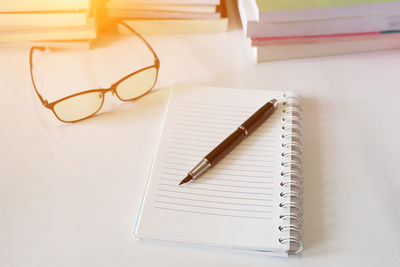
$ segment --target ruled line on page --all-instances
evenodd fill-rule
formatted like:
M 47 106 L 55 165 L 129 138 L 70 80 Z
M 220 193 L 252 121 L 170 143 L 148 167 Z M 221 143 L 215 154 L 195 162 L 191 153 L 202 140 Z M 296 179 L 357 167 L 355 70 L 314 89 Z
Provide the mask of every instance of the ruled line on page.
M 220 118 L 225 117 L 233 117 L 238 120 L 241 116 L 243 118 L 251 116 L 256 110 L 259 110 L 257 108 L 253 108 L 250 110 L 217 110 L 209 108 L 205 109 L 199 109 L 195 107 L 185 107 L 181 106 L 175 108 L 175 111 L 178 112 L 180 117 L 184 116 L 185 114 L 189 114 L 192 116 L 199 117 L 203 116 L 207 117 L 208 116 L 217 118 L 220 117 Z M 271 118 L 275 117 L 274 113 L 273 115 L 272 113 Z M 197 112 L 200 111 L 202 112 Z
M 189 119 L 184 116 L 181 117 L 177 116 L 178 119 L 179 117 L 179 122 L 190 123 L 191 123 L 195 122 L 196 124 L 203 125 L 209 124 L 210 121 L 206 119 L 203 120 L 198 118 L 191 118 Z M 233 122 L 232 118 L 231 120 L 230 118 L 230 122 L 226 122 L 225 118 L 224 120 L 218 121 L 220 120 L 214 120 L 214 122 L 218 122 L 221 125 L 225 125 L 228 127 L 233 127 L 237 126 L 238 123 Z M 201 118 L 203 118 L 202 116 Z
M 261 198 L 243 197 L 233 196 L 221 195 L 217 195 L 207 194 L 199 192 L 191 192 L 179 191 L 161 188 L 159 191 L 171 193 L 181 194 L 185 195 L 196 196 L 216 198 L 232 199 L 241 200 L 260 201 L 264 201 L 268 202 L 273 201 L 273 199 L 265 198 Z
M 208 125 L 211 123 L 217 123 L 220 125 L 224 125 L 229 128 L 236 127 L 242 123 L 243 123 L 246 118 L 247 117 L 239 118 L 236 116 L 228 117 L 224 117 L 197 115 L 191 116 L 191 118 L 190 119 L 186 117 L 187 115 L 183 116 L 177 116 L 177 122 L 187 125 L 188 124 L 193 125 L 193 124 L 201 126 Z M 270 122 L 266 122 L 265 121 L 264 126 L 273 125 L 275 121 L 271 120 Z
M 178 130 L 182 132 L 188 132 L 203 133 L 210 134 L 211 132 L 212 131 L 201 128 L 194 129 L 186 126 L 176 126 L 172 129 L 174 130 Z M 224 135 L 229 134 L 229 131 L 223 130 L 218 130 L 214 129 L 214 134 L 222 134 Z M 262 130 L 266 133 L 274 133 L 272 129 L 265 129 L 267 130 Z M 258 135 L 254 133 L 250 136 L 265 136 L 263 135 Z
M 264 217 L 246 216 L 236 215 L 224 214 L 207 212 L 203 212 L 191 210 L 176 209 L 168 208 L 157 206 L 156 206 L 153 208 L 168 210 L 172 211 L 176 211 L 183 212 L 200 214 L 207 215 L 219 216 L 230 217 L 244 218 L 251 219 L 257 219 L 272 220 L 272 218 L 270 217 Z
M 177 116 L 177 121 L 182 121 L 191 122 L 195 121 L 199 123 L 206 123 L 204 122 L 213 123 L 221 123 L 225 125 L 227 125 L 227 127 L 234 127 L 239 125 L 243 122 L 246 117 L 244 115 L 241 119 L 236 116 L 219 116 L 213 115 L 213 116 L 205 114 L 200 115 L 196 114 L 195 114 L 189 118 L 186 116 L 191 114 L 187 114 L 184 116 Z M 229 123 L 228 124 L 225 122 L 229 121 Z
M 268 153 L 274 153 L 275 151 L 275 149 L 265 149 L 265 151 L 254 151 L 242 150 L 238 150 L 237 148 L 235 149 L 228 154 L 231 155 L 245 155 L 252 156 L 250 155 L 257 156 L 263 156 L 267 154 Z M 189 151 L 195 151 L 203 153 L 207 153 L 211 151 L 211 149 L 215 147 L 217 145 L 212 145 L 208 146 L 197 146 L 198 147 L 202 148 L 200 149 L 193 148 L 187 147 L 186 150 Z M 168 145 L 168 148 L 173 149 L 181 150 L 186 147 L 176 144 L 172 144 L 174 145 Z M 185 144 L 185 146 L 195 146 L 197 145 L 193 144 Z M 252 152 L 266 152 L 262 154 L 260 153 L 250 153 Z M 245 153 L 240 152 L 240 154 L 239 151 L 245 151 Z
M 195 138 L 191 137 L 188 137 L 184 135 L 178 134 L 177 134 L 168 138 L 175 140 L 182 140 L 194 142 L 200 142 L 209 143 L 211 138 L 211 140 L 215 140 L 217 138 L 213 137 L 213 138 L 203 136 L 199 136 Z M 257 147 L 266 147 L 271 146 L 271 144 L 275 145 L 276 143 L 276 139 L 274 138 L 270 138 L 262 140 L 258 139 L 251 139 L 247 138 L 248 141 L 257 141 Z M 252 145 L 250 144 L 241 144 L 241 147 L 249 147 Z
M 208 148 L 212 148 L 216 146 L 214 145 L 207 145 L 202 143 L 202 144 L 190 142 L 169 141 L 170 144 L 178 145 L 187 146 L 185 145 L 194 146 Z M 239 146 L 234 149 L 237 151 L 248 151 L 248 148 L 252 146 L 250 145 L 240 144 Z M 254 149 L 253 147 L 252 151 L 257 152 L 264 152 L 264 151 L 269 152 L 273 152 L 276 150 L 270 149 L 272 150 L 264 149 Z M 265 147 L 274 148 L 277 146 L 269 144 L 262 145 L 262 147 Z M 185 140 L 182 141 L 186 141 L 186 138 Z M 261 146 L 256 146 L 259 147 Z
M 270 195 L 274 187 L 271 187 L 271 184 L 262 184 L 257 187 L 252 184 L 248 185 L 244 183 L 239 186 L 236 182 L 232 182 L 228 183 L 219 181 L 214 181 L 214 183 L 207 182 L 209 179 L 203 179 L 203 181 L 197 181 L 195 185 L 191 185 L 190 187 L 186 187 L 184 190 L 189 192 L 199 192 L 196 190 L 208 190 L 214 192 L 217 194 L 223 193 L 236 194 L 236 195 L 241 194 L 246 194 L 253 195 L 251 194 L 257 195 L 255 194 L 262 195 Z M 178 182 L 172 182 L 171 180 L 161 179 L 160 184 L 160 188 L 166 188 L 164 187 L 173 188 L 178 188 Z
M 271 213 L 271 211 L 257 210 L 247 210 L 241 209 L 225 208 L 221 208 L 213 206 L 209 206 L 190 204 L 186 204 L 174 202 L 157 200 L 155 201 L 162 204 L 168 204 L 180 206 L 184 206 L 200 208 L 216 210 L 227 211 L 245 212 L 250 213 Z
M 206 191 L 211 192 L 209 191 L 224 193 L 244 194 L 255 195 L 270 195 L 273 193 L 257 192 L 251 192 L 237 191 L 227 190 L 223 190 L 212 188 L 207 188 L 191 187 L 190 190 L 197 190 Z M 172 185 L 160 183 L 160 186 L 165 186 L 170 187 L 177 188 L 177 185 Z
M 181 120 L 194 121 L 212 122 L 217 121 L 225 120 L 229 119 L 229 122 L 234 123 L 240 123 L 239 120 L 247 119 L 249 117 L 254 113 L 254 109 L 250 112 L 244 112 L 237 111 L 233 113 L 217 113 L 211 110 L 199 110 L 191 108 L 177 108 L 176 111 L 177 112 L 176 117 L 177 121 Z M 270 120 L 265 124 L 271 124 L 277 117 L 271 114 Z
M 240 151 L 234 150 L 225 158 L 228 159 L 232 159 L 236 157 L 234 156 L 238 156 L 238 159 L 250 161 L 255 160 L 262 158 L 264 162 L 268 162 L 268 157 L 273 158 L 274 155 L 276 155 L 275 150 L 269 150 L 262 153 L 252 153 L 252 151 L 238 150 Z M 190 156 L 194 157 L 198 160 L 199 160 L 211 151 L 211 149 L 205 148 L 198 149 L 193 147 L 187 147 L 187 148 L 186 152 L 177 152 L 182 150 L 182 147 L 178 146 L 168 146 L 169 150 L 166 154 L 170 154 Z
M 268 155 L 269 152 L 271 154 L 275 152 L 275 150 L 267 150 L 265 154 L 255 153 L 251 153 L 247 151 L 245 153 L 241 152 L 235 151 L 230 152 L 230 155 L 251 156 L 258 157 L 264 157 Z M 203 157 L 204 156 L 211 150 L 207 149 L 203 149 L 187 148 L 186 152 L 184 153 L 187 155 L 195 156 L 199 157 L 199 154 Z M 174 150 L 182 151 L 182 147 L 176 146 L 168 146 L 169 149 Z M 201 153 L 191 153 L 193 152 L 199 152 Z M 169 151 L 167 152 L 171 152 L 173 151 Z
M 199 106 L 203 108 L 212 108 L 216 110 L 219 109 L 224 109 L 239 110 L 237 109 L 252 111 L 254 112 L 254 106 L 241 106 L 241 107 L 223 104 L 220 104 L 217 106 L 205 103 L 198 102 L 186 100 L 182 101 L 180 101 L 177 105 L 177 106 L 181 106 L 188 105 L 189 107 L 193 107 L 195 105 Z
M 227 166 L 229 168 L 232 166 L 242 167 L 259 168 L 272 168 L 276 166 L 276 162 L 273 158 L 267 157 L 270 155 L 265 155 L 265 158 L 259 162 L 256 161 L 257 158 L 251 157 L 243 157 L 239 158 L 233 157 L 227 157 L 217 165 L 215 168 L 219 168 L 224 167 L 224 170 Z M 164 163 L 171 164 L 178 164 L 184 166 L 189 166 L 194 164 L 192 163 L 197 163 L 201 158 L 194 154 L 185 154 L 185 156 L 194 156 L 191 158 L 184 158 L 172 152 L 168 154 L 170 154 Z
M 228 167 L 230 168 L 224 167 L 222 167 L 218 165 L 211 168 L 214 170 L 226 170 L 231 171 L 248 172 L 267 173 L 272 173 L 274 172 L 270 170 L 266 170 L 256 169 L 258 170 L 252 169 L 240 169 L 233 167 Z M 183 171 L 188 171 L 188 168 L 194 167 L 193 166 L 193 165 L 177 163 L 169 163 L 168 167 L 164 167 L 167 169 L 171 169 Z M 187 168 L 183 169 L 184 168 L 176 168 L 175 165 L 180 166 L 187 166 Z M 270 167 L 267 165 L 262 167 L 267 168 Z M 169 165 L 174 165 L 174 167 L 173 167 Z M 235 166 L 237 166 L 236 164 Z
M 242 171 L 247 169 L 243 169 L 245 168 L 251 168 L 251 172 L 254 169 L 258 169 L 262 170 L 266 168 L 270 169 L 271 168 L 275 167 L 277 165 L 274 165 L 275 161 L 270 161 L 266 160 L 262 162 L 266 164 L 252 164 L 238 163 L 236 160 L 234 161 L 229 158 L 225 159 L 211 169 L 237 170 Z M 163 163 L 165 164 L 169 164 L 182 166 L 189 167 L 193 167 L 193 163 L 198 163 L 199 159 L 195 160 L 181 159 L 170 157 Z M 236 168 L 234 167 L 239 167 L 240 169 Z M 238 161 L 241 162 L 243 161 Z
M 261 172 L 265 174 L 267 174 L 265 175 L 257 175 L 255 174 L 251 171 L 246 171 L 234 172 L 229 170 L 227 171 L 219 171 L 214 168 L 207 172 L 205 175 L 209 175 L 210 174 L 214 175 L 231 176 L 243 177 L 260 178 L 265 179 L 265 178 L 268 173 L 268 176 L 274 173 L 274 171 L 269 171 Z M 171 171 L 176 172 L 174 171 L 179 171 L 180 176 L 181 175 L 185 175 L 191 170 L 186 169 L 170 167 L 163 167 L 164 170 Z M 256 172 L 259 173 L 260 173 L 260 172 Z
M 259 184 L 274 184 L 273 182 L 265 181 L 252 181 L 246 180 L 228 179 L 218 178 L 214 178 L 215 181 L 220 181 L 235 182 L 242 183 Z M 180 182 L 181 180 L 180 178 L 178 179 L 162 177 L 160 177 L 161 180 L 165 180 L 170 181 Z M 173 176 L 177 177 L 179 176 L 175 175 Z M 204 183 L 202 184 L 206 184 L 208 183 Z
M 267 170 L 243 169 L 239 169 L 232 167 L 228 168 L 224 168 L 217 166 L 216 166 L 209 170 L 211 171 L 208 172 L 212 172 L 214 170 L 236 171 L 239 172 L 252 172 L 269 174 L 275 172 L 272 170 Z M 164 164 L 163 168 L 169 170 L 174 170 L 186 172 L 189 170 L 186 168 L 181 168 L 174 166 L 168 165 L 167 168 Z M 173 164 L 175 165 L 182 166 L 182 164 L 176 163 Z M 186 165 L 189 166 L 191 165 Z
M 236 108 L 238 109 L 231 109 L 224 107 L 220 107 L 219 109 L 214 106 L 215 107 L 209 106 L 210 107 L 202 106 L 204 107 L 197 106 L 191 105 L 193 106 L 185 106 L 181 104 L 177 104 L 175 107 L 176 111 L 184 110 L 188 112 L 194 112 L 200 110 L 205 114 L 231 115 L 235 114 L 243 116 L 248 115 L 252 113 L 256 110 L 254 107 L 250 109 Z
M 249 109 L 236 108 L 235 110 L 224 108 L 216 108 L 211 106 L 204 108 L 197 107 L 193 106 L 190 106 L 176 105 L 175 109 L 179 112 L 181 111 L 181 114 L 185 114 L 189 113 L 194 115 L 191 116 L 196 116 L 209 115 L 215 117 L 221 116 L 219 117 L 228 116 L 234 117 L 237 119 L 238 116 L 243 117 L 248 117 L 258 110 L 259 107 L 253 107 Z M 272 113 L 271 118 L 276 117 L 276 115 Z M 202 111 L 199 114 L 198 111 Z
M 235 175 L 219 173 L 213 173 L 215 174 L 213 178 L 217 181 L 219 180 L 223 181 L 232 182 L 237 182 L 261 184 L 264 183 L 268 184 L 273 182 L 269 181 L 274 179 L 274 177 L 270 176 L 255 176 L 239 175 Z M 169 172 L 163 171 L 162 174 L 177 177 L 181 177 L 182 174 L 171 173 Z M 247 179 L 239 179 L 241 178 L 236 179 L 232 179 L 232 176 L 237 177 L 242 177 Z M 228 178 L 220 178 L 222 177 L 230 177 Z
M 178 126 L 183 127 L 181 126 L 188 127 L 198 127 L 204 129 L 210 129 L 214 130 L 216 129 L 226 131 L 230 129 L 234 129 L 238 127 L 239 127 L 240 124 L 238 123 L 231 123 L 227 124 L 225 123 L 221 123 L 217 121 L 212 122 L 211 120 L 208 124 L 206 123 L 194 121 L 192 120 L 190 123 L 182 121 L 177 121 L 173 123 L 174 126 Z M 226 118 L 230 120 L 232 119 L 230 118 Z M 223 125 L 229 125 L 224 127 Z M 268 125 L 267 123 L 264 124 Z
M 157 194 L 157 196 L 164 198 L 171 199 L 175 199 L 191 201 L 198 202 L 204 202 L 216 204 L 220 204 L 235 205 L 240 206 L 259 207 L 272 207 L 272 205 L 270 204 L 261 204 L 247 203 L 243 203 L 220 201 L 211 200 L 199 199 L 192 198 L 186 197 L 171 196 L 169 195 Z
M 225 114 L 225 113 L 230 111 L 235 112 L 239 112 L 242 114 L 246 114 L 246 112 L 252 114 L 265 104 L 266 102 L 256 105 L 248 106 L 236 105 L 234 106 L 221 103 L 216 104 L 204 103 L 197 102 L 197 103 L 186 101 L 188 100 L 182 100 L 182 99 L 178 101 L 175 101 L 174 106 L 175 109 L 182 108 L 186 108 L 196 110 L 200 110 L 206 112 L 212 110 L 213 110 L 221 114 Z
M 194 142 L 203 142 L 208 144 L 209 143 L 217 139 L 220 140 L 224 140 L 222 139 L 228 136 L 226 135 L 222 135 L 211 137 L 212 136 L 197 135 L 195 136 L 191 135 L 187 135 L 176 132 L 175 131 L 173 136 L 169 136 L 169 139 L 174 140 L 182 140 Z M 246 138 L 247 142 L 240 145 L 243 147 L 248 147 L 255 146 L 259 147 L 270 146 L 271 144 L 275 145 L 277 141 L 276 136 L 273 136 L 262 139 L 250 136 Z
M 204 151 L 211 150 L 219 144 L 219 141 L 222 139 L 216 140 L 215 139 L 210 141 L 200 140 L 196 143 L 194 140 L 182 138 L 169 138 L 173 140 L 168 141 L 168 147 L 184 150 L 194 150 L 189 147 L 200 148 L 201 151 L 206 150 Z M 259 151 L 260 152 L 270 153 L 270 152 L 274 153 L 276 148 L 276 144 L 271 143 L 267 142 L 257 142 L 257 140 L 244 140 L 248 142 L 244 142 L 240 144 L 232 151 L 233 153 L 241 151 L 250 152 L 250 154 L 255 154 L 260 155 Z
M 275 156 L 271 154 L 270 154 L 262 156 L 265 158 L 250 158 L 244 159 L 236 157 L 229 157 L 230 160 L 239 160 L 243 161 L 260 162 L 264 162 L 266 158 L 273 157 Z M 195 158 L 196 159 L 193 159 L 198 161 L 198 155 L 194 155 L 190 153 L 186 153 L 170 151 L 168 151 L 165 153 L 169 154 L 181 156 L 191 156 Z M 231 153 L 232 155 L 232 152 Z
M 176 135 L 189 136 L 205 138 L 220 138 L 226 136 L 222 133 L 208 132 L 207 135 L 202 134 L 198 134 L 191 132 L 187 132 L 191 130 L 189 128 L 186 132 L 180 131 L 174 131 L 174 129 L 172 129 L 171 132 L 174 136 Z M 256 132 L 247 137 L 248 141 L 250 138 L 250 140 L 254 139 L 262 141 L 263 140 L 258 137 L 275 138 L 276 136 L 275 132 L 274 135 L 271 136 L 271 134 L 268 135 L 266 132 L 262 134 L 257 134 L 257 132 Z
M 183 108 L 195 110 L 202 110 L 206 112 L 211 110 L 216 111 L 219 113 L 221 113 L 234 112 L 242 114 L 247 112 L 248 113 L 254 112 L 257 108 L 258 107 L 250 107 L 246 108 L 240 107 L 233 108 L 230 106 L 222 105 L 214 106 L 216 105 L 202 104 L 198 103 L 197 105 L 192 105 L 194 104 L 187 105 L 189 104 L 181 102 L 175 105 L 177 109 Z
M 224 125 L 231 126 L 236 126 L 241 123 L 253 114 L 252 113 L 239 115 L 235 114 L 218 114 L 207 112 L 201 111 L 201 112 L 193 110 L 192 112 L 187 112 L 187 111 L 183 114 L 177 113 L 175 117 L 177 122 L 180 121 L 184 121 L 189 123 L 193 123 L 193 122 L 201 124 L 214 123 L 220 123 Z M 263 125 L 272 125 L 278 117 L 271 116 L 269 120 L 264 122 Z
M 263 176 L 249 175 L 237 174 L 227 173 L 211 171 L 209 171 L 207 172 L 213 174 L 217 175 L 231 177 L 231 176 L 238 177 L 244 177 L 254 179 L 258 178 L 265 179 L 270 178 L 267 176 Z M 179 175 L 186 174 L 186 172 L 185 172 L 183 172 Z M 169 172 L 162 171 L 162 173 L 167 173 Z M 274 179 L 273 177 L 269 179 Z M 177 175 L 179 174 L 175 174 L 173 175 Z M 172 174 L 171 172 L 170 174 Z
M 206 182 L 202 182 L 201 185 L 211 186 L 220 187 L 224 187 L 243 188 L 247 189 L 266 190 L 271 190 L 274 188 L 270 187 L 262 187 L 248 186 L 240 185 L 222 184 L 212 183 Z M 173 181 L 175 183 L 170 185 L 176 186 L 180 180 L 178 179 L 165 179 L 161 178 L 161 180 Z M 169 185 L 171 184 L 159 183 L 162 185 Z
M 212 124 L 207 126 L 192 124 L 188 124 L 179 122 L 175 122 L 174 125 L 174 126 L 176 125 L 182 127 L 200 128 L 203 130 L 221 130 L 226 132 L 226 127 L 216 126 L 218 125 L 212 125 Z M 233 126 L 229 128 L 232 128 L 236 126 Z
M 235 166 L 252 167 L 260 168 L 267 167 L 274 167 L 274 166 L 250 164 L 245 164 L 234 162 L 234 164 L 232 160 L 228 160 L 226 161 L 220 162 L 218 166 L 213 168 L 214 169 L 222 168 L 224 169 L 228 168 L 224 166 L 232 166 L 233 163 Z M 182 158 L 178 158 L 170 157 L 168 158 L 173 160 L 175 161 L 166 161 L 163 163 L 172 164 L 178 164 L 182 166 L 184 166 L 193 167 L 193 163 L 197 163 L 198 160 L 190 160 Z M 187 163 L 177 162 L 174 160 L 184 161 L 188 161 L 191 163 Z M 273 163 L 275 161 L 270 161 L 270 163 Z

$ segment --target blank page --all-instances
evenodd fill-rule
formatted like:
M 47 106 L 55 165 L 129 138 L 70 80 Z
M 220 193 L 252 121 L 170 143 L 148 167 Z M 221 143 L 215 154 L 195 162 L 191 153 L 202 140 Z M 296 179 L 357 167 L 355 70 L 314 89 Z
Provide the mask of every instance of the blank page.
M 194 85 L 179 85 L 172 89 L 158 149 L 153 164 L 135 232 L 137 238 L 147 238 L 239 249 L 284 252 L 289 246 L 281 245 L 278 240 L 283 234 L 278 231 L 279 219 L 279 189 L 281 166 L 282 104 L 277 109 L 272 116 L 213 168 L 196 180 L 180 186 L 178 184 L 199 161 L 252 114 L 268 101 L 274 98 L 281 102 L 284 92 L 275 91 L 217 88 Z

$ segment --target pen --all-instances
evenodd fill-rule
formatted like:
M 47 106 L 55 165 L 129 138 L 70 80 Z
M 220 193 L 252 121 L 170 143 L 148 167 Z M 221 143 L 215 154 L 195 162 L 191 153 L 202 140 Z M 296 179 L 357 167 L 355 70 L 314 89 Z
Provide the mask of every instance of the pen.
M 180 185 L 184 184 L 201 176 L 205 171 L 214 166 L 240 143 L 245 137 L 249 135 L 257 129 L 265 120 L 269 118 L 272 113 L 276 110 L 277 103 L 277 99 L 272 99 L 264 105 L 243 123 L 231 134 L 203 158 L 187 175 L 179 184 Z

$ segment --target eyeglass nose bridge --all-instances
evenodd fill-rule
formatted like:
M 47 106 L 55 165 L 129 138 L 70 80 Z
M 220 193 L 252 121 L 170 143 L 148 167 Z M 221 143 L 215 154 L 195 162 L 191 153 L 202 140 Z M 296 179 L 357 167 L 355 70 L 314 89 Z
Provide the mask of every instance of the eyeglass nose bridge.
M 116 96 L 116 84 L 112 84 L 109 88 L 100 89 L 105 93 L 109 92 L 114 96 Z
M 104 95 L 109 92 L 111 92 L 112 95 L 115 95 L 115 87 L 113 84 L 111 87 L 107 88 L 100 88 L 100 86 L 97 90 L 99 91 Z

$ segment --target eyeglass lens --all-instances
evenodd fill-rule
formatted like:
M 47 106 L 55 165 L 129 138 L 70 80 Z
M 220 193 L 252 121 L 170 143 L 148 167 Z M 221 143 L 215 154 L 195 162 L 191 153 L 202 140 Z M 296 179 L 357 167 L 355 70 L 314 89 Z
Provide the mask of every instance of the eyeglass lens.
M 54 105 L 53 110 L 57 117 L 61 120 L 65 122 L 71 122 L 80 120 L 88 117 L 94 114 L 102 107 L 104 99 L 104 95 L 102 92 L 98 92 L 90 92 L 73 96 L 59 102 Z
M 141 96 L 153 88 L 157 78 L 157 71 L 156 67 L 149 67 L 151 68 L 144 69 L 128 77 L 122 81 L 117 85 L 115 89 L 116 93 L 121 100 L 131 100 L 140 96 Z

